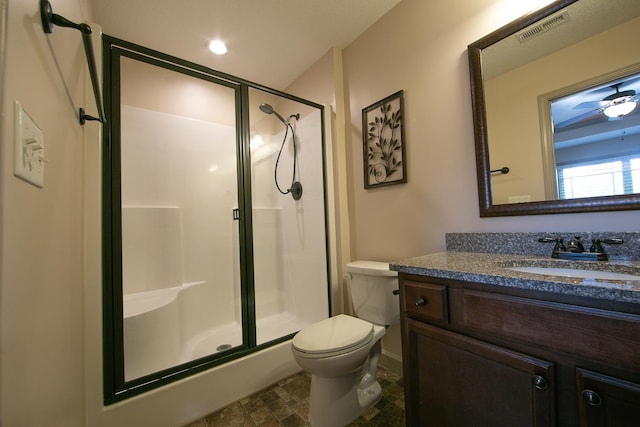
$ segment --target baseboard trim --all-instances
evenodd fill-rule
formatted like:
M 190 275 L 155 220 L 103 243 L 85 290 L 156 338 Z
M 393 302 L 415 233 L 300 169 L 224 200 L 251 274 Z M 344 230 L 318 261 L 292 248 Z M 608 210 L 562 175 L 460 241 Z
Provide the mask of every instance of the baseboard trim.
M 385 368 L 401 376 L 403 375 L 403 366 L 401 357 L 383 350 L 380 359 L 379 364 Z

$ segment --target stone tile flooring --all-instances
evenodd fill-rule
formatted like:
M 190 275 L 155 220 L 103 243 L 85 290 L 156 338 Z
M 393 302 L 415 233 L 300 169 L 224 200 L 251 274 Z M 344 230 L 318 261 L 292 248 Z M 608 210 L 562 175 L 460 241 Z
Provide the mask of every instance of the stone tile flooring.
M 308 413 L 310 382 L 310 375 L 302 371 L 269 387 L 235 402 L 185 427 L 284 427 L 310 426 L 308 419 Z M 405 427 L 404 396 L 402 378 L 393 372 L 384 368 L 378 367 L 377 377 L 383 389 L 380 401 L 348 426 L 356 427 L 367 426 Z

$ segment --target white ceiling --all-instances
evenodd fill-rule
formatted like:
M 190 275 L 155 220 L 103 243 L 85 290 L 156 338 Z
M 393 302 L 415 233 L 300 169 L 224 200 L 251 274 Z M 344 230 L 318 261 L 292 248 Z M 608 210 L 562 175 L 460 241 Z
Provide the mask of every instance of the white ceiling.
M 401 0 L 91 0 L 95 22 L 102 27 L 103 33 L 276 89 L 284 89 L 333 47 L 346 47 Z M 214 55 L 208 49 L 209 40 L 219 38 L 227 44 L 229 51 L 225 56 Z

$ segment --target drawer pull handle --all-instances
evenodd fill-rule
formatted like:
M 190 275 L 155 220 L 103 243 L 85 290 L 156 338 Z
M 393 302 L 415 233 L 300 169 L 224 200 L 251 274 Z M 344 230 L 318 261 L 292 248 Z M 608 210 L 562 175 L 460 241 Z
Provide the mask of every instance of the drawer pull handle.
M 600 406 L 602 402 L 602 400 L 600 396 L 595 392 L 591 390 L 585 389 L 582 393 L 583 396 L 588 405 L 593 406 Z
M 415 306 L 418 307 L 422 307 L 426 305 L 427 304 L 427 300 L 423 297 L 421 297 L 415 302 Z
M 400 292 L 399 289 L 395 289 L 397 290 L 393 290 L 392 293 L 394 295 L 399 295 Z
M 537 375 L 535 377 L 534 375 L 534 380 L 533 382 L 535 387 L 539 390 L 543 390 L 547 388 L 547 382 L 545 378 L 541 376 Z

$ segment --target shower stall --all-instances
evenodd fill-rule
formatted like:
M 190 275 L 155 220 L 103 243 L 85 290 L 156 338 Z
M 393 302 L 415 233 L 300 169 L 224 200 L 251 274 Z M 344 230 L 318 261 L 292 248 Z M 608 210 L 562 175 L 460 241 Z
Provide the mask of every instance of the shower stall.
M 103 48 L 105 107 L 108 121 L 103 138 L 103 183 L 104 265 L 103 298 L 105 403 L 112 403 L 290 339 L 299 329 L 329 316 L 328 264 L 326 226 L 323 115 L 322 106 L 173 57 L 105 36 Z

